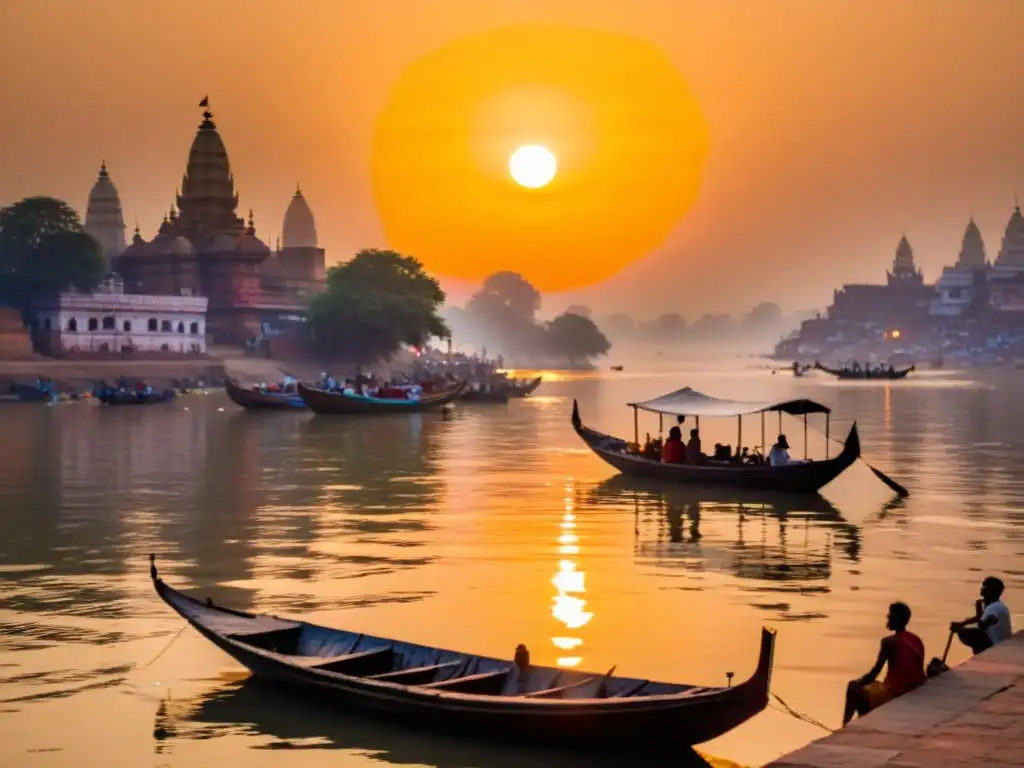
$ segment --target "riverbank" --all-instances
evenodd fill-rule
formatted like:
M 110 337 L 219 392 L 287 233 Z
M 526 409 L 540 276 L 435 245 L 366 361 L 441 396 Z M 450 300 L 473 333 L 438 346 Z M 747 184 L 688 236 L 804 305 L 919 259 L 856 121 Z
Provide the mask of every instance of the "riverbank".
M 1010 768 L 1024 765 L 1024 632 L 1018 632 L 1014 637 L 983 653 L 835 733 L 771 763 L 766 768 L 956 768 L 984 765 L 988 768 Z

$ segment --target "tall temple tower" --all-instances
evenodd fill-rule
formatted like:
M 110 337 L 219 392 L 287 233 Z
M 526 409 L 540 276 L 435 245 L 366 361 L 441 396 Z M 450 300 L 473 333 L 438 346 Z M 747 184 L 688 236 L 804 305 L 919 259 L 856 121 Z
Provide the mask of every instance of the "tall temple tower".
M 1024 216 L 1018 203 L 1015 207 L 1007 225 L 999 252 L 994 265 L 1000 267 L 1024 268 Z
M 212 114 L 208 109 L 203 112 L 203 120 L 192 143 L 185 173 L 182 179 L 181 192 L 177 197 L 178 215 L 176 225 L 177 232 L 190 240 L 198 249 L 207 241 L 217 235 L 241 235 L 245 229 L 244 221 L 236 214 L 238 200 L 225 146 L 212 119 Z
M 923 285 L 923 275 L 916 267 L 913 255 L 913 251 L 905 234 L 899 242 L 894 259 L 891 272 L 887 273 L 887 281 L 890 286 Z
M 969 222 L 964 233 L 960 253 L 956 264 L 957 268 L 972 270 L 977 269 L 983 269 L 988 266 L 986 258 L 984 243 L 980 231 L 972 217 Z
M 101 244 L 104 256 L 108 265 L 126 249 L 125 228 L 122 209 L 117 189 L 110 178 L 104 161 L 101 165 L 98 177 L 90 192 L 84 225 L 84 229 Z
M 283 223 L 283 248 L 317 248 L 317 236 L 314 216 L 298 185 L 295 193 L 286 211 Z

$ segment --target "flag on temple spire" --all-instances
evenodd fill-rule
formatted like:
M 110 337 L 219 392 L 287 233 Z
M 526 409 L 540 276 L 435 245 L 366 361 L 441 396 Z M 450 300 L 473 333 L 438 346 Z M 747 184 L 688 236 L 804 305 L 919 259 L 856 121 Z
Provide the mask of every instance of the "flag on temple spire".
M 204 98 L 200 101 L 199 106 L 202 107 L 207 107 L 208 105 L 208 96 L 204 96 Z

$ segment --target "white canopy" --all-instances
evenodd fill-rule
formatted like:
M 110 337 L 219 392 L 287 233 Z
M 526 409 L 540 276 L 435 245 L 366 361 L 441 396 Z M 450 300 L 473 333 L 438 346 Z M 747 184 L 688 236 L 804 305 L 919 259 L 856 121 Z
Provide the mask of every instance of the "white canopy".
M 830 413 L 830 409 L 826 406 L 810 400 L 802 399 L 774 402 L 757 402 L 728 400 L 716 398 L 687 387 L 650 400 L 628 404 L 632 407 L 656 413 L 672 415 L 716 417 L 730 417 L 765 412 L 780 412 L 792 415 L 803 415 L 819 413 Z

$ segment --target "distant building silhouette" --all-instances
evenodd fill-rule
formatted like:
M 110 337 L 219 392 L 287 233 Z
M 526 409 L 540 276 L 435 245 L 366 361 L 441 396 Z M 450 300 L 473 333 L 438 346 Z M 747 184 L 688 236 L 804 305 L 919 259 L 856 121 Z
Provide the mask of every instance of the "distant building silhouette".
M 118 192 L 109 175 L 104 161 L 101 165 L 97 180 L 90 191 L 84 225 L 84 229 L 100 243 L 108 266 L 125 250 L 125 226 L 122 208 Z

